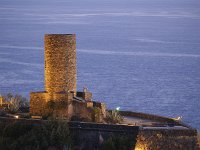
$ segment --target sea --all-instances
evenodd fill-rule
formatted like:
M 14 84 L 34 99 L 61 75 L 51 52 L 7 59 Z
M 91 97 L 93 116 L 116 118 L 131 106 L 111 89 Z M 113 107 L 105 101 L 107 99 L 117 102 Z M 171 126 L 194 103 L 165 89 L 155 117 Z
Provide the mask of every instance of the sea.
M 182 121 L 200 130 L 200 0 L 0 0 L 0 94 L 13 93 L 17 93 L 29 98 L 29 92 L 34 91 L 44 91 L 44 35 L 54 33 L 68 34 L 72 33 L 76 34 L 77 42 L 77 76 L 78 90 L 82 91 L 84 86 L 93 93 L 93 99 L 106 103 L 108 109 L 114 109 L 118 106 L 122 110 L 150 113 L 174 118 L 182 115 Z

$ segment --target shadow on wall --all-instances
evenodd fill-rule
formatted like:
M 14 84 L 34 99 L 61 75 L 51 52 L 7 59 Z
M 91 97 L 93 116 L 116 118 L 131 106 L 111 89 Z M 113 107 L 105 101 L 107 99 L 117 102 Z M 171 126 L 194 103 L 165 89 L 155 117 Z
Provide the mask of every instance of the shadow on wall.
M 79 133 L 77 138 L 77 135 L 74 136 L 74 131 L 73 133 L 72 140 L 73 138 L 76 142 L 73 144 L 76 145 L 75 150 L 114 150 L 131 150 L 135 149 L 136 140 L 137 134 L 136 136 L 132 135 L 128 135 L 124 133 L 114 133 L 95 131 L 91 131 L 93 132 L 86 132 L 83 137 L 82 135 L 84 132 Z

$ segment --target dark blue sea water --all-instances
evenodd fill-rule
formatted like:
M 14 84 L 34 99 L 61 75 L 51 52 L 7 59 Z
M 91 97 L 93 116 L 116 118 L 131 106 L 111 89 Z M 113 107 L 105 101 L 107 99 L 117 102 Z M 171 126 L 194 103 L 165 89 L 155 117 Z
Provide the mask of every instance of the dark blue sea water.
M 102 101 L 106 103 L 108 108 L 113 108 L 120 106 L 122 110 L 127 110 L 145 112 L 172 117 L 183 116 L 183 121 L 199 129 L 200 129 L 200 28 L 200 1 L 196 0 L 88 0 L 0 0 L 0 93 L 5 93 L 10 92 L 23 94 L 28 97 L 30 91 L 39 91 L 44 89 L 43 82 L 44 53 L 43 46 L 43 38 L 45 33 L 76 33 L 77 37 L 78 89 L 82 90 L 82 86 L 87 86 L 89 90 L 93 92 L 94 99 Z

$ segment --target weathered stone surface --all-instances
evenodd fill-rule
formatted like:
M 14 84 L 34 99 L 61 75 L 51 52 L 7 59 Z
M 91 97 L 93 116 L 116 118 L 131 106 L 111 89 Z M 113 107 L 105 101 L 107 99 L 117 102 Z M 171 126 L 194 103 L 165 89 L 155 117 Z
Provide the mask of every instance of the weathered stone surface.
M 48 109 L 47 104 L 48 101 L 53 101 L 57 102 L 62 101 L 66 101 L 67 105 L 64 109 L 57 111 L 59 110 L 55 110 L 54 113 L 64 117 L 69 118 L 73 115 L 73 107 L 71 103 L 71 102 L 73 99 L 73 93 L 56 93 L 38 92 L 33 92 L 31 93 L 30 94 L 30 114 L 34 116 L 48 116 L 48 114 L 52 113 L 51 110 Z
M 76 92 L 76 38 L 75 34 L 46 34 L 45 37 L 45 87 L 47 92 L 55 92 L 68 91 L 72 91 Z
M 30 114 L 36 116 L 41 116 L 41 114 L 44 114 L 45 110 L 46 100 L 48 96 L 46 92 L 33 92 L 31 93 L 30 94 Z
M 39 115 L 43 116 L 48 114 L 50 112 L 47 108 L 47 102 L 52 100 L 55 101 L 59 101 L 63 100 L 69 103 L 73 100 L 74 93 L 76 93 L 76 38 L 75 34 L 47 34 L 44 39 L 45 41 L 45 92 L 34 92 L 30 94 L 30 114 L 33 115 Z M 58 112 L 58 114 L 62 112 L 64 116 L 68 116 L 68 117 L 73 115 L 73 108 L 70 104 L 63 113 L 63 111 Z
M 197 140 L 197 135 L 196 131 L 187 129 L 185 130 L 179 129 L 173 130 L 175 129 L 156 129 L 154 130 L 150 129 L 146 129 L 144 130 L 140 130 L 138 135 L 135 150 L 200 150 Z

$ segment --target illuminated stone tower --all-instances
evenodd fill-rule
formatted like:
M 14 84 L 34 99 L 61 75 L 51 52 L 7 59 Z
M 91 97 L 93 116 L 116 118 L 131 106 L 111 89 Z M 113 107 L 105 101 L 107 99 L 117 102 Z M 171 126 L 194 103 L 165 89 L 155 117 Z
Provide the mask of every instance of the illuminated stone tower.
M 76 79 L 77 75 L 76 68 L 76 38 L 75 34 L 46 34 L 44 39 L 45 43 L 45 65 L 44 69 L 45 83 L 45 91 L 35 92 L 30 92 L 30 116 L 55 116 L 59 117 L 60 116 L 64 117 L 68 119 L 72 118 L 74 116 L 87 119 L 91 121 L 94 115 L 93 110 L 98 107 L 101 111 L 99 118 L 104 118 L 106 113 L 105 105 L 102 103 L 92 101 L 92 93 L 91 93 L 85 89 L 81 92 L 76 90 Z
M 67 104 L 64 115 L 69 117 L 74 114 L 73 113 L 73 107 L 71 103 L 76 95 L 76 42 L 76 38 L 75 34 L 46 34 L 44 39 L 45 43 L 45 66 L 44 70 L 45 74 L 45 91 L 39 92 L 31 92 L 30 95 L 30 114 L 33 115 L 40 115 L 42 116 L 49 113 L 48 107 L 48 103 L 49 101 L 60 102 L 65 102 L 65 104 Z
M 49 34 L 45 35 L 45 88 L 47 92 L 52 93 L 67 91 L 73 92 L 76 93 L 76 38 L 75 34 Z

